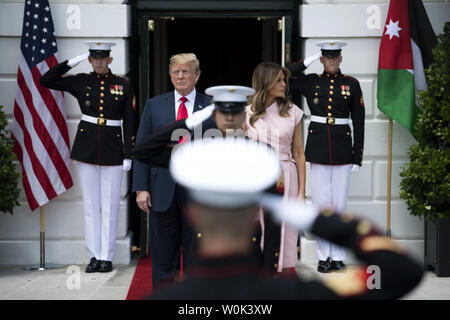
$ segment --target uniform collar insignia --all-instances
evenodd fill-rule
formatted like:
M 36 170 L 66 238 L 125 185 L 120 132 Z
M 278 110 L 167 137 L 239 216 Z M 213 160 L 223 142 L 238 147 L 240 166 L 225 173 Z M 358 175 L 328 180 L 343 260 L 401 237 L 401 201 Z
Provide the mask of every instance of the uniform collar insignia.
M 333 75 L 328 73 L 324 71 L 322 75 L 325 77 L 330 78 L 337 78 L 341 76 L 342 76 L 341 70 L 339 69 L 337 73 Z
M 93 70 L 90 74 L 95 77 L 98 78 L 103 78 L 101 79 L 107 78 L 113 75 L 112 74 L 112 73 L 110 69 L 108 69 L 108 73 L 104 75 L 103 76 L 98 74 L 94 71 Z

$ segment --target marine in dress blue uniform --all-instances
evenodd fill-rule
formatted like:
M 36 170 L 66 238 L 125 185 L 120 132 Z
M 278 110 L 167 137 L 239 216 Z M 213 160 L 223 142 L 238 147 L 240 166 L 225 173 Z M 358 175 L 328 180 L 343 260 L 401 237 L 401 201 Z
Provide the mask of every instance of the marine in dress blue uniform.
M 77 170 L 83 198 L 85 217 L 85 238 L 88 254 L 91 259 L 85 272 L 108 272 L 112 270 L 112 262 L 114 255 L 120 199 L 120 191 L 122 179 L 122 170 L 127 170 L 131 168 L 135 129 L 135 99 L 132 86 L 128 80 L 113 74 L 109 68 L 112 58 L 110 54 L 112 42 L 93 42 L 86 42 L 89 48 L 89 52 L 58 64 L 46 72 L 39 80 L 42 85 L 52 89 L 66 91 L 73 95 L 78 101 L 82 115 L 71 151 L 71 158 L 77 162 Z M 71 69 L 87 58 L 93 66 L 94 71 L 89 73 L 81 73 L 73 75 L 64 75 Z
M 357 79 L 342 73 L 339 67 L 342 60 L 341 52 L 342 48 L 347 43 L 331 40 L 318 43 L 321 48 L 321 54 L 306 59 L 288 66 L 293 76 L 290 81 L 290 90 L 298 92 L 305 96 L 311 113 L 311 121 L 309 126 L 305 151 L 306 161 L 311 163 L 311 194 L 313 203 L 320 205 L 331 205 L 341 212 L 346 208 L 350 173 L 357 171 L 362 164 L 364 145 L 364 127 L 365 113 L 363 97 L 360 85 Z M 318 270 L 322 272 L 329 272 L 333 270 L 339 270 L 344 269 L 345 249 L 318 238 L 316 243 L 319 261 Z M 301 73 L 313 62 L 319 58 L 324 65 L 324 72 L 320 74 L 306 74 Z M 353 125 L 353 136 L 349 123 L 350 117 Z
M 266 194 L 264 190 L 275 183 L 281 171 L 277 153 L 266 145 L 244 139 L 228 139 L 218 138 L 213 140 L 197 140 L 181 146 L 173 154 L 170 161 L 170 171 L 176 182 L 185 187 L 190 195 L 189 210 L 191 218 L 198 231 L 205 235 L 198 242 L 198 258 L 187 272 L 185 280 L 171 285 L 153 294 L 149 299 L 204 300 L 268 299 L 272 300 L 287 299 L 397 299 L 418 285 L 423 273 L 423 268 L 394 243 L 383 235 L 368 221 L 356 218 L 347 213 L 340 215 L 334 210 L 309 206 L 296 199 L 283 200 L 281 195 Z M 260 204 L 269 209 L 277 221 L 284 221 L 297 229 L 307 231 L 351 249 L 361 261 L 361 265 L 327 277 L 322 281 L 301 279 L 294 275 L 274 279 L 270 274 L 265 273 L 254 259 L 248 240 L 253 228 Z M 380 289 L 370 291 L 367 282 L 372 273 L 365 268 L 370 265 L 378 265 L 382 271 Z M 198 165 L 200 158 L 203 165 Z

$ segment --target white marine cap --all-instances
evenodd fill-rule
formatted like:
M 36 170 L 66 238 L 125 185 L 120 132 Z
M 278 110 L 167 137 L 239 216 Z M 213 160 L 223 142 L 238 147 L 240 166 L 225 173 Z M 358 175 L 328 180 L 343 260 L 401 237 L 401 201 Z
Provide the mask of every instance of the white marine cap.
M 88 45 L 91 55 L 95 55 L 108 56 L 112 46 L 116 45 L 117 44 L 113 42 L 97 41 L 86 41 L 85 44 Z
M 197 140 L 180 146 L 172 155 L 169 167 L 175 181 L 186 188 L 194 201 L 214 207 L 227 208 L 241 208 L 260 201 L 263 191 L 274 184 L 280 175 L 280 166 L 278 157 L 274 150 L 266 145 L 242 138 L 217 138 Z
M 318 44 L 316 45 L 321 47 L 322 53 L 324 56 L 339 56 L 342 48 L 348 44 L 346 42 L 334 40 L 325 40 L 327 41 L 323 41 L 316 43 Z
M 254 94 L 255 90 L 249 87 L 244 86 L 230 85 L 223 85 L 211 87 L 206 89 L 205 93 L 213 97 L 213 102 L 247 102 L 247 96 Z
M 222 112 L 240 112 L 244 111 L 247 103 L 247 97 L 255 93 L 255 90 L 249 87 L 244 86 L 232 85 L 223 85 L 211 87 L 206 89 L 205 94 L 212 96 L 212 99 L 215 105 L 215 108 Z

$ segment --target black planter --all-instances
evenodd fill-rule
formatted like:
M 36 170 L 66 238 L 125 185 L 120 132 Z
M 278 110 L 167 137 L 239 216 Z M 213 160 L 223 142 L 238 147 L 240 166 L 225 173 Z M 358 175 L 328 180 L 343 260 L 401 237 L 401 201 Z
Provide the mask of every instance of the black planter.
M 438 277 L 450 277 L 450 219 L 438 219 L 435 223 L 425 220 L 424 249 L 424 257 L 425 269 L 433 269 Z

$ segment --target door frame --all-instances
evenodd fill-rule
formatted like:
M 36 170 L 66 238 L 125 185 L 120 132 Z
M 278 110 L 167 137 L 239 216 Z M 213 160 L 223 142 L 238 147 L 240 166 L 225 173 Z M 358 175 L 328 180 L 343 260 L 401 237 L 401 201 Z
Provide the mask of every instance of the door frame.
M 130 0 L 131 10 L 131 28 L 132 36 L 129 41 L 129 64 L 130 68 L 129 77 L 134 88 L 139 111 L 137 119 L 137 125 L 146 102 L 150 97 L 149 90 L 150 85 L 149 42 L 148 21 L 150 17 L 177 17 L 181 18 L 194 17 L 211 18 L 218 17 L 222 18 L 231 17 L 255 18 L 260 17 L 283 17 L 283 26 L 284 50 L 282 49 L 284 56 L 281 60 L 288 64 L 293 60 L 301 57 L 301 48 L 299 20 L 299 10 L 302 0 L 246 1 L 158 1 Z M 135 201 L 135 193 L 130 195 L 129 217 L 138 215 L 138 219 L 130 219 L 131 224 L 139 221 L 140 229 L 138 238 L 141 257 L 148 255 L 149 216 L 140 213 Z

